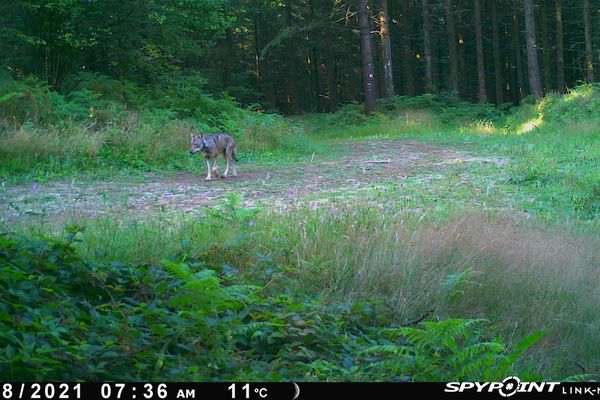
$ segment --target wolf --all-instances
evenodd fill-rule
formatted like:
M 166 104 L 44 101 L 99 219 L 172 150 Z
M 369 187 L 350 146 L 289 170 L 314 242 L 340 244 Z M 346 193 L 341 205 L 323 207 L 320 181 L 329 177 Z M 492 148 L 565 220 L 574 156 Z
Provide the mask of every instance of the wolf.
M 202 152 L 206 162 L 208 171 L 205 181 L 211 181 L 213 172 L 219 178 L 218 167 L 218 160 L 220 156 L 226 158 L 227 166 L 222 178 L 227 178 L 231 168 L 233 177 L 237 177 L 237 171 L 233 161 L 238 161 L 235 155 L 235 140 L 229 135 L 225 133 L 208 134 L 202 133 L 197 134 L 191 133 L 191 143 L 190 154 L 195 154 L 200 151 Z M 214 158 L 213 166 L 211 170 L 210 159 Z

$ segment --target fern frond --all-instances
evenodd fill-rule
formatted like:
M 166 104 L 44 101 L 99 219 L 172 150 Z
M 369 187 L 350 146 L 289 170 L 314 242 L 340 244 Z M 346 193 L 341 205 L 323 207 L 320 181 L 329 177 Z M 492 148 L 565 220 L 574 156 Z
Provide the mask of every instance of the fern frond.
M 168 274 L 175 278 L 183 281 L 187 281 L 192 280 L 193 276 L 187 264 L 178 262 L 174 262 L 164 259 L 161 262 Z

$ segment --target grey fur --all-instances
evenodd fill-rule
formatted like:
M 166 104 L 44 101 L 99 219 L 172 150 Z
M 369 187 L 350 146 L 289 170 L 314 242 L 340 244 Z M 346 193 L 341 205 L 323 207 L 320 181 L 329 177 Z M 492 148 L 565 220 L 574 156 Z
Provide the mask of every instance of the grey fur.
M 196 135 L 191 134 L 191 144 L 190 153 L 195 154 L 201 151 L 206 161 L 208 171 L 206 181 L 212 180 L 212 173 L 215 173 L 217 177 L 219 176 L 218 169 L 218 160 L 222 155 L 226 160 L 227 166 L 222 178 L 226 178 L 231 167 L 233 177 L 237 177 L 237 172 L 233 160 L 237 160 L 235 156 L 235 140 L 229 135 L 225 133 L 209 134 L 200 133 Z M 215 159 L 211 170 L 210 161 L 211 158 Z

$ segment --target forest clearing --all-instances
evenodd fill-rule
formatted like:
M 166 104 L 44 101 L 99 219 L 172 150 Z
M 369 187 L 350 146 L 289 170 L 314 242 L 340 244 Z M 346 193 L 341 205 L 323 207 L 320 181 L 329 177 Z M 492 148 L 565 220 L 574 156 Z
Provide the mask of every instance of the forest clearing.
M 240 195 L 241 206 L 281 209 L 300 204 L 325 204 L 329 200 L 359 197 L 364 191 L 393 190 L 401 192 L 403 187 L 414 180 L 416 185 L 433 186 L 435 181 L 446 180 L 448 175 L 458 176 L 455 186 L 461 182 L 468 185 L 470 169 L 487 163 L 499 167 L 508 163 L 508 159 L 497 157 L 488 158 L 449 147 L 411 141 L 371 140 L 367 142 L 332 143 L 343 153 L 325 160 L 315 153 L 309 159 L 300 161 L 292 166 L 242 166 L 247 168 L 238 177 L 206 183 L 202 179 L 202 173 L 173 173 L 166 175 L 151 173 L 133 178 L 114 181 L 60 181 L 5 186 L 2 191 L 3 216 L 6 222 L 27 219 L 27 215 L 46 219 L 92 217 L 111 213 L 144 215 L 159 212 L 173 213 L 202 212 L 202 207 L 215 205 L 232 195 Z M 203 160 L 197 158 L 198 170 L 202 168 Z M 468 150 L 468 146 L 460 145 L 463 149 Z
M 597 381 L 600 373 L 600 85 L 595 82 L 599 43 L 600 4 L 596 1 L 526 0 L 363 0 L 347 3 L 326 0 L 276 1 L 221 0 L 168 2 L 163 0 L 110 2 L 22 0 L 0 3 L 0 336 L 0 374 L 8 381 L 441 381 L 499 381 L 515 375 L 524 381 Z M 205 180 L 209 155 L 231 156 L 233 142 L 238 176 Z M 226 132 L 228 142 L 207 145 L 204 138 Z

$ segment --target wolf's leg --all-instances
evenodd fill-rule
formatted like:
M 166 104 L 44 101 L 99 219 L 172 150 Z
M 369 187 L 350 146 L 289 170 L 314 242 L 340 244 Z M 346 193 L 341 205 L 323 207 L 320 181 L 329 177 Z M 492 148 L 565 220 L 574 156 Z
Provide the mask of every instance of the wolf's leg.
M 205 181 L 209 181 L 212 180 L 211 172 L 210 159 L 208 158 L 205 159 L 207 166 L 207 178 L 206 176 Z
M 219 169 L 218 161 L 219 159 L 219 155 L 217 155 L 214 160 L 213 163 L 212 172 L 216 175 L 214 176 L 219 177 L 218 169 Z
M 228 173 L 231 168 L 233 177 L 237 177 L 237 172 L 234 161 L 235 146 L 235 142 L 231 141 L 227 148 L 226 156 L 227 162 L 227 171 Z
M 230 154 L 227 154 L 225 158 L 226 158 L 226 169 L 223 176 L 225 178 L 229 177 L 228 176 L 229 170 L 230 168 L 231 158 Z

